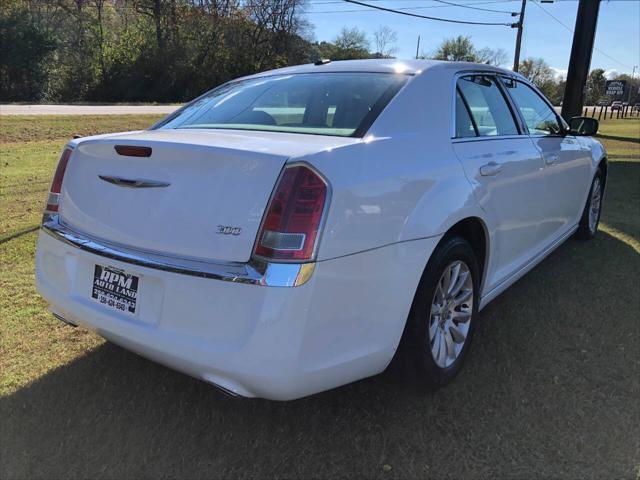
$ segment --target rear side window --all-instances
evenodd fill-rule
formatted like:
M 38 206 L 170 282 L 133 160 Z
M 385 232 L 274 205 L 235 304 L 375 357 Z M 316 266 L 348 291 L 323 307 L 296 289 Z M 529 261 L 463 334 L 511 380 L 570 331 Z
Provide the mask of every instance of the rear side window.
M 232 82 L 215 89 L 162 122 L 155 128 L 168 129 L 223 129 L 268 131 L 340 136 L 362 136 L 387 104 L 405 83 L 408 77 L 401 74 L 373 73 L 315 73 L 309 74 L 276 75 Z
M 485 75 L 476 75 L 462 78 L 458 81 L 458 87 L 468 106 L 480 136 L 492 136 L 515 135 L 519 134 L 514 118 L 501 90 L 497 84 L 497 80 L 493 76 Z
M 542 135 L 557 134 L 561 132 L 561 128 L 558 117 L 553 109 L 529 86 L 519 81 L 510 81 L 503 82 L 517 107 L 519 109 L 531 135 Z
M 474 125 L 460 92 L 457 89 L 456 96 L 456 137 L 459 138 L 475 137 L 476 133 Z

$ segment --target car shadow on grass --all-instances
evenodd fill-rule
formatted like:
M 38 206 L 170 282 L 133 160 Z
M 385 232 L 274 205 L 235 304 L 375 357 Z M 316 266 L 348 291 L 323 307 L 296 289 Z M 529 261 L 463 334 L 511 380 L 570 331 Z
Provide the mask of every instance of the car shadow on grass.
M 640 138 L 619 136 L 604 134 L 598 134 L 595 138 L 599 140 L 601 139 L 610 140 L 614 140 L 624 142 L 636 143 L 640 143 Z
M 529 478 L 534 477 L 599 478 L 630 477 L 639 460 L 640 374 L 638 354 L 640 303 L 637 274 L 640 269 L 640 257 L 632 247 L 602 232 L 594 242 L 569 241 L 483 311 L 470 357 L 460 376 L 448 387 L 431 392 L 391 372 L 300 400 L 287 403 L 229 398 L 209 385 L 153 363 L 108 343 L 0 400 L 2 420 L 0 473 L 3 478 L 129 478 L 134 477 L 199 478 L 342 477 Z
M 635 161 L 612 160 L 609 165 L 606 193 L 603 205 L 603 213 L 602 220 L 606 226 L 610 226 L 635 240 L 635 242 L 640 242 L 640 164 L 639 159 Z

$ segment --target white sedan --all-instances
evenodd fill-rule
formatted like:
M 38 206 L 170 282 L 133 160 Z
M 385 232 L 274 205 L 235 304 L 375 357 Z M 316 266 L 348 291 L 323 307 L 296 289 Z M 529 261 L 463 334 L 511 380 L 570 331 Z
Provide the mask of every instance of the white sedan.
M 188 104 L 147 130 L 74 139 L 65 147 L 52 182 L 37 248 L 37 284 L 54 315 L 68 323 L 83 326 L 134 352 L 201 379 L 237 396 L 290 400 L 383 372 L 395 356 L 429 383 L 443 385 L 458 373 L 471 343 L 478 312 L 572 235 L 589 240 L 597 231 L 607 173 L 606 153 L 600 143 L 588 137 L 597 131 L 597 120 L 577 117 L 566 124 L 539 91 L 518 74 L 484 65 L 427 61 L 365 60 L 313 64 L 270 71 L 226 83 Z

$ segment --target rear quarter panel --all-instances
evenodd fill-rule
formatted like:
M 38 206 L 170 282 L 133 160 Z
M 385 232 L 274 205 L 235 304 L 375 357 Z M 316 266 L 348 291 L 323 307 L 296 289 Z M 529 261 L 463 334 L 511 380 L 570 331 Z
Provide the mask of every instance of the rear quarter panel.
M 318 253 L 318 260 L 330 259 L 392 244 L 440 235 L 460 220 L 470 216 L 483 218 L 483 213 L 474 198 L 471 186 L 452 148 L 450 136 L 453 71 L 439 66 L 432 74 L 428 71 L 410 81 L 382 113 L 361 142 L 297 159 L 309 162 L 327 177 L 332 186 L 332 199 Z

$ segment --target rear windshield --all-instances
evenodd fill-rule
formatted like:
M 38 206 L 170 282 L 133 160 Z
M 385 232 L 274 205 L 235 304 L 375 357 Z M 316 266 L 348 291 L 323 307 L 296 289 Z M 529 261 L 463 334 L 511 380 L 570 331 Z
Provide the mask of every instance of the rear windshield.
M 168 118 L 155 127 L 161 129 L 231 129 L 269 131 L 339 136 L 363 136 L 375 119 L 406 81 L 407 75 L 384 73 L 314 73 L 307 74 L 279 75 L 231 82 L 211 91 Z

